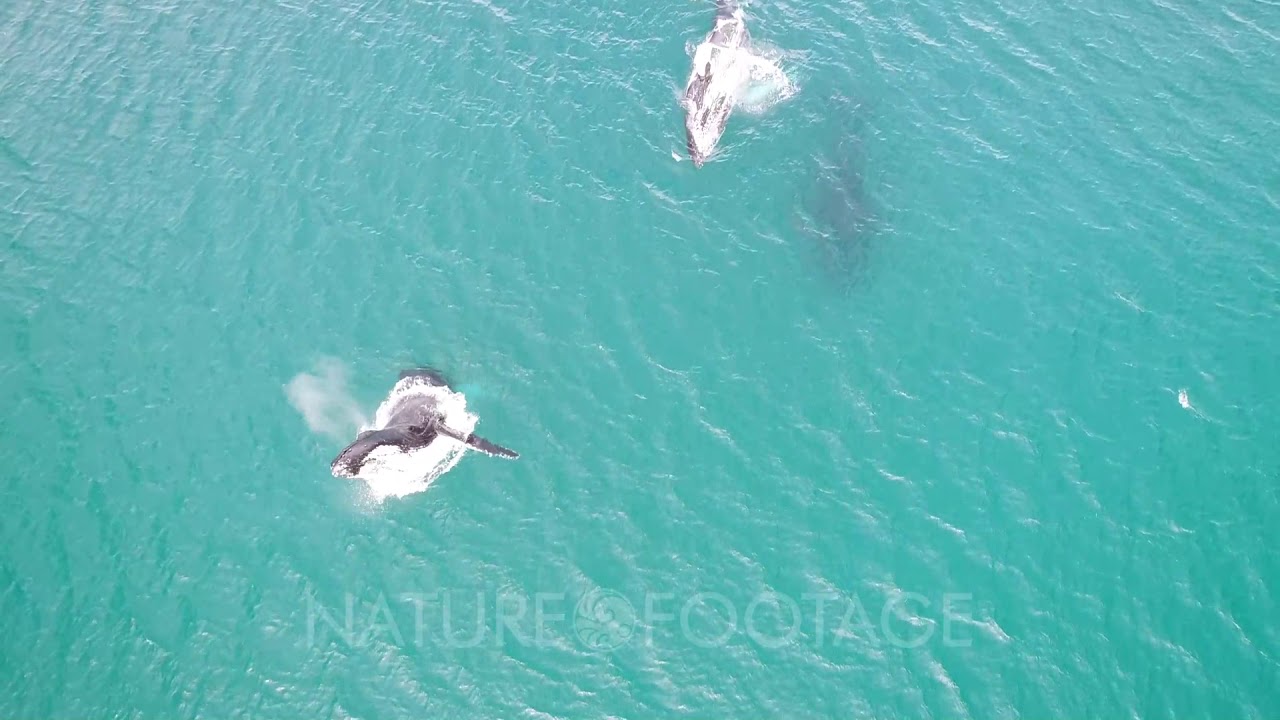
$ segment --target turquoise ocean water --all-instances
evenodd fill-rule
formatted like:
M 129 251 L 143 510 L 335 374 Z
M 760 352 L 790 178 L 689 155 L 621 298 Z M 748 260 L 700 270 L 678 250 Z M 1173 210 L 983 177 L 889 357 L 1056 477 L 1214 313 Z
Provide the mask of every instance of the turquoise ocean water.
M 0 398 L 0 718 L 283 718 L 1274 718 L 1280 715 L 1280 565 L 1275 532 L 1280 474 L 1280 6 L 1271 0 L 1075 0 L 1059 3 L 758 0 L 747 7 L 751 32 L 793 81 L 793 95 L 730 120 L 719 157 L 698 171 L 686 159 L 678 95 L 690 70 L 688 49 L 711 29 L 710 1 L 528 3 L 522 0 L 208 3 L 8 0 L 0 4 Z M 465 389 L 481 433 L 522 453 L 514 463 L 471 453 L 424 492 L 373 502 L 364 484 L 331 478 L 327 465 L 408 364 L 435 364 Z M 300 378 L 313 383 L 305 404 L 287 391 Z

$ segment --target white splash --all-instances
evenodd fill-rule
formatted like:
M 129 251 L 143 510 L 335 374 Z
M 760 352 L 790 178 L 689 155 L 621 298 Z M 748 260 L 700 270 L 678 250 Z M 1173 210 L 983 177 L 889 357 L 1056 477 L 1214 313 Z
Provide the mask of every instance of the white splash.
M 735 110 L 742 110 L 750 114 L 761 114 L 796 94 L 797 88 L 781 65 L 784 53 L 776 48 L 754 43 L 745 47 L 729 48 L 707 41 L 696 44 L 690 42 L 686 44 L 686 54 L 692 58 L 693 75 L 697 75 L 697 68 L 704 67 L 712 62 L 713 52 L 729 59 L 718 67 L 712 89 L 724 86 L 722 91 L 734 96 Z M 673 88 L 678 101 L 684 102 L 684 88 Z
M 778 63 L 781 54 L 772 53 L 766 54 L 757 48 L 739 50 L 734 72 L 737 78 L 736 99 L 736 108 L 753 115 L 763 114 L 778 104 L 792 97 L 797 92 L 794 84 Z

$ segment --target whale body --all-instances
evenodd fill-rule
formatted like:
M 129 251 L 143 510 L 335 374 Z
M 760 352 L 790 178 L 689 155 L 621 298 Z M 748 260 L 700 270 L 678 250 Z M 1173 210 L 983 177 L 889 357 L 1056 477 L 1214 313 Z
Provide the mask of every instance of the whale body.
M 442 406 L 442 394 L 453 392 L 443 375 L 430 367 L 404 370 L 378 413 L 381 427 L 364 431 L 331 462 L 331 471 L 335 477 L 358 478 L 371 460 L 398 459 L 398 455 L 409 455 L 440 442 L 457 443 L 490 455 L 510 459 L 518 458 L 519 454 L 476 435 L 468 429 L 452 428 L 444 423 L 445 410 Z
M 742 9 L 733 0 L 717 0 L 714 27 L 695 51 L 692 69 L 683 98 L 688 153 L 695 166 L 700 168 L 714 150 L 724 132 L 727 122 L 736 102 L 736 94 L 742 82 L 750 44 L 750 39 Z

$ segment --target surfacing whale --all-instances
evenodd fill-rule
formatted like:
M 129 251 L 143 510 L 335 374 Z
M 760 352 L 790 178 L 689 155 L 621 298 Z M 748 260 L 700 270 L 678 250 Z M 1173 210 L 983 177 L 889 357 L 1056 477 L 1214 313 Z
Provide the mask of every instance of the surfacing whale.
M 736 95 L 743 80 L 744 66 L 749 57 L 750 38 L 743 11 L 734 0 L 716 0 L 715 26 L 694 52 L 692 71 L 683 98 L 686 114 L 685 122 L 688 152 L 695 166 L 700 168 L 715 148 L 724 132 L 730 114 L 736 102 Z
M 452 440 L 489 455 L 510 459 L 519 458 L 518 453 L 469 432 L 465 432 L 445 426 L 443 409 L 439 406 L 441 392 L 454 392 L 443 375 L 430 367 L 404 370 L 378 413 L 380 419 L 386 416 L 381 428 L 364 431 L 331 462 L 331 471 L 335 477 L 357 478 L 372 457 L 398 453 L 408 454 L 437 442 Z

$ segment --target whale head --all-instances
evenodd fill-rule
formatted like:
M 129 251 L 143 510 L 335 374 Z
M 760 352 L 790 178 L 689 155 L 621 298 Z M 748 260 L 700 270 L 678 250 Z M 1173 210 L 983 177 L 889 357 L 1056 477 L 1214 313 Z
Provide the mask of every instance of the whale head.
M 384 457 L 390 454 L 408 454 L 431 444 L 439 436 L 436 418 L 424 418 L 420 424 L 405 426 L 397 426 L 376 430 L 363 432 L 330 463 L 331 471 L 335 477 L 354 478 L 358 477 L 367 461 L 376 456 Z
M 706 156 L 703 151 L 699 148 L 698 144 L 695 139 L 693 132 L 687 129 L 686 133 L 687 137 L 687 150 L 695 168 L 701 168 L 705 162 Z

